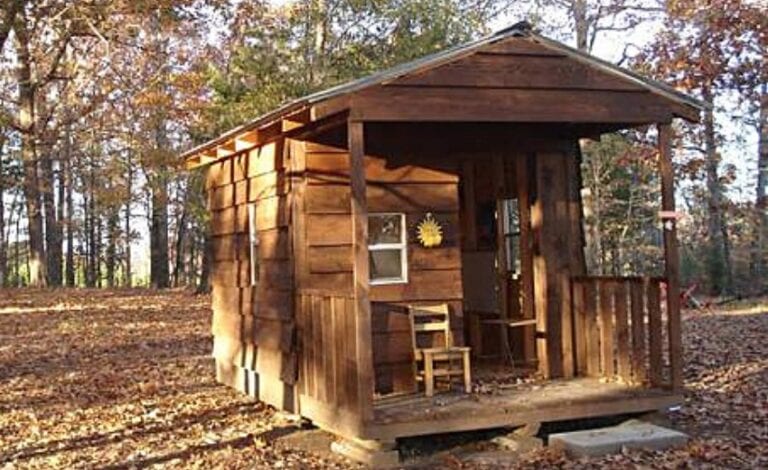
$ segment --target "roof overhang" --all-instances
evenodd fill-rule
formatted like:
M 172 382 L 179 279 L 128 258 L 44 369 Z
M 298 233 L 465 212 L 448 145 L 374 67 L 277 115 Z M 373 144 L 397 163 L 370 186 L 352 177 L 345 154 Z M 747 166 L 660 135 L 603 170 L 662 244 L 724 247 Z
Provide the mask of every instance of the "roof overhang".
M 361 95 L 362 91 L 385 85 L 407 75 L 421 73 L 473 54 L 482 48 L 513 37 L 525 37 L 542 46 L 558 52 L 570 58 L 633 83 L 662 98 L 668 102 L 673 117 L 679 117 L 694 122 L 698 121 L 700 111 L 712 107 L 708 103 L 704 103 L 660 82 L 648 79 L 618 66 L 532 32 L 529 25 L 521 23 L 492 35 L 343 84 L 295 100 L 181 154 L 189 170 L 211 164 L 234 154 L 252 149 L 286 136 L 297 136 L 307 132 L 317 131 L 326 127 L 341 125 L 342 121 L 359 115 L 353 113 L 356 104 L 365 100 L 356 101 L 356 96 Z

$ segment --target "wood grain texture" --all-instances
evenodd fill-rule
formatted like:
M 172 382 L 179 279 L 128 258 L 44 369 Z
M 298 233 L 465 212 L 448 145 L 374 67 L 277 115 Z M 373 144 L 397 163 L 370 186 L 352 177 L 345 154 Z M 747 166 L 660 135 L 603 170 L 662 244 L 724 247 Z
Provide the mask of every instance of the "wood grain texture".
M 665 275 L 667 282 L 667 307 L 671 378 L 672 389 L 680 392 L 683 388 L 683 355 L 681 323 L 680 292 L 679 280 L 680 274 L 680 264 L 675 219 L 669 219 L 665 220 L 664 237 Z M 658 128 L 659 162 L 659 170 L 661 178 L 662 211 L 675 211 L 674 188 L 674 170 L 672 164 L 672 150 L 671 146 L 672 130 L 670 124 L 660 124 Z
M 353 262 L 353 289 L 355 329 L 357 397 L 359 418 L 363 424 L 373 421 L 373 408 L 374 380 L 371 335 L 371 305 L 370 300 L 368 238 L 368 209 L 366 197 L 366 180 L 364 159 L 365 151 L 364 123 L 350 120 L 347 125 L 348 145 L 350 156 L 351 216 L 352 228 Z
M 659 97 L 648 92 L 624 91 L 563 90 L 478 88 L 392 86 L 375 88 L 361 92 L 352 111 L 352 116 L 359 119 L 383 121 L 445 122 L 450 121 L 501 122 L 557 122 L 645 124 L 671 120 L 673 116 L 669 104 Z
M 573 89 L 632 91 L 641 91 L 645 89 L 636 84 L 569 58 L 561 56 L 534 56 L 503 54 L 485 54 L 479 53 L 428 71 L 424 73 L 406 76 L 392 83 L 399 85 L 492 88 Z

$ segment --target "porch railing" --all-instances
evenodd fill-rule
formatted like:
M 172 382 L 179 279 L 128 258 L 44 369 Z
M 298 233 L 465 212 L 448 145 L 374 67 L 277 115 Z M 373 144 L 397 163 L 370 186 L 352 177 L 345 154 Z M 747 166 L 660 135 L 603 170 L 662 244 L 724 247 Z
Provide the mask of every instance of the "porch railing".
M 572 278 L 572 293 L 574 329 L 574 352 L 577 375 L 617 379 L 626 383 L 647 384 L 653 387 L 671 387 L 670 353 L 668 332 L 665 326 L 667 314 L 662 297 L 665 282 L 664 278 L 632 277 L 602 277 L 589 276 Z

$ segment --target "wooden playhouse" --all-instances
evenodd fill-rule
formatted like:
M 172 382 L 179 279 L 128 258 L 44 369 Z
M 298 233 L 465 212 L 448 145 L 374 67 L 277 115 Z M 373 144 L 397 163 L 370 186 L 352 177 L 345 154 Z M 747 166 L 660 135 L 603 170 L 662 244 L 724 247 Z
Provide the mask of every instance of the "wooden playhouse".
M 377 450 L 390 459 L 395 438 L 661 409 L 682 402 L 682 358 L 670 127 L 674 118 L 696 121 L 702 104 L 676 91 L 541 36 L 522 23 L 494 35 L 300 99 L 184 153 L 188 168 L 206 167 L 213 242 L 213 329 L 217 379 L 280 409 L 295 412 L 347 440 L 350 452 Z M 579 140 L 622 129 L 650 125 L 658 127 L 658 165 L 662 187 L 661 218 L 666 265 L 664 277 L 613 278 L 589 276 L 584 265 Z M 469 348 L 469 358 L 429 367 L 416 338 L 414 313 L 439 306 L 450 312 L 426 347 Z M 469 370 L 455 380 L 437 373 L 465 367 Z M 434 397 L 424 391 L 434 381 Z M 498 384 L 491 390 L 477 382 Z

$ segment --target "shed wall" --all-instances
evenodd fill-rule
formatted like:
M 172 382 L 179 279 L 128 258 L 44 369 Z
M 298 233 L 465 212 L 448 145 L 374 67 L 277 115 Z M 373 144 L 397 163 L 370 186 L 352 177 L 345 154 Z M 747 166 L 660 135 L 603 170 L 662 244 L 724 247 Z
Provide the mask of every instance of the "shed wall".
M 278 141 L 250 151 L 238 154 L 210 166 L 207 177 L 213 253 L 212 282 L 213 310 L 212 329 L 218 380 L 280 409 L 294 409 L 293 385 L 296 379 L 296 361 L 293 312 L 293 266 L 291 258 L 291 236 L 289 231 L 288 184 L 283 155 L 283 141 Z M 254 204 L 258 230 L 260 266 L 258 282 L 252 282 L 250 274 L 250 250 L 248 230 L 248 204 Z
M 438 169 L 419 164 L 418 159 L 410 158 L 407 165 L 391 164 L 399 158 L 393 155 L 368 155 L 365 160 L 368 213 L 392 212 L 405 213 L 408 245 L 408 283 L 371 286 L 373 346 L 377 393 L 413 390 L 415 386 L 413 375 L 411 338 L 406 306 L 413 303 L 448 302 L 452 308 L 452 322 L 457 342 L 463 341 L 462 295 L 459 226 L 458 176 L 450 167 Z M 300 284 L 302 288 L 344 295 L 352 293 L 352 256 L 350 212 L 349 156 L 346 149 L 306 141 L 305 211 L 307 263 Z M 416 225 L 430 212 L 444 226 L 444 242 L 440 247 L 427 249 L 421 246 L 416 237 Z

